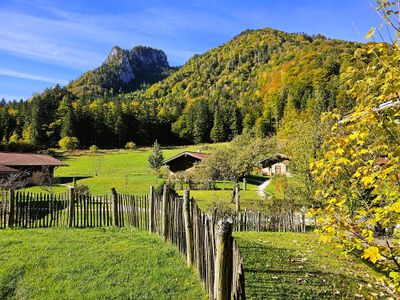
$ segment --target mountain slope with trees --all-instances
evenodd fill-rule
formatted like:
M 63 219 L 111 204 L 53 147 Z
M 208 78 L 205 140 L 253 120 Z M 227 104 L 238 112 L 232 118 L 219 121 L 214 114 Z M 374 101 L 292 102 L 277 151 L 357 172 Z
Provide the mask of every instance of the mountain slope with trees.
M 300 112 L 306 112 L 310 116 L 318 116 L 322 112 L 337 108 L 344 112 L 353 106 L 353 100 L 345 94 L 346 84 L 341 75 L 348 66 L 356 66 L 357 62 L 352 59 L 355 50 L 366 45 L 346 41 L 330 40 L 320 35 L 290 34 L 268 28 L 244 31 L 230 41 L 201 55 L 195 55 L 181 69 L 171 69 L 162 51 L 139 46 L 129 51 L 114 47 L 106 62 L 96 70 L 90 71 L 77 80 L 64 87 L 57 86 L 35 95 L 26 102 L 1 103 L 0 121 L 2 125 L 0 135 L 3 146 L 9 149 L 33 146 L 43 148 L 56 146 L 60 139 L 67 136 L 77 137 L 82 148 L 95 144 L 102 148 L 121 147 L 130 141 L 140 144 L 150 144 L 157 140 L 162 144 L 196 143 L 212 141 L 217 142 L 229 140 L 244 131 L 250 131 L 260 137 L 272 134 L 286 126 Z

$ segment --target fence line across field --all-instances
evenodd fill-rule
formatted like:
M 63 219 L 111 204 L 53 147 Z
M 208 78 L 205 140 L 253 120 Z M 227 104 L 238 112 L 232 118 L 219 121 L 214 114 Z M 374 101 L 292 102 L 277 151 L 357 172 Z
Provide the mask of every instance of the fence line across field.
M 185 189 L 183 198 L 170 191 L 165 185 L 162 195 L 156 195 L 152 186 L 148 195 L 138 196 L 139 195 L 119 194 L 114 188 L 111 195 L 103 196 L 84 195 L 75 192 L 74 187 L 67 193 L 57 195 L 47 194 L 38 194 L 16 191 L 10 191 L 2 193 L 0 199 L 0 228 L 73 227 L 130 226 L 156 234 L 176 246 L 178 250 L 186 256 L 187 264 L 194 267 L 203 281 L 210 299 L 245 299 L 245 288 L 243 262 L 238 245 L 232 236 L 232 230 L 241 231 L 305 231 L 304 222 L 295 213 L 291 212 L 278 216 L 268 217 L 260 212 L 242 211 L 232 216 L 218 217 L 219 213 L 215 210 L 210 214 L 203 213 L 197 205 L 194 199 L 190 199 L 189 191 Z

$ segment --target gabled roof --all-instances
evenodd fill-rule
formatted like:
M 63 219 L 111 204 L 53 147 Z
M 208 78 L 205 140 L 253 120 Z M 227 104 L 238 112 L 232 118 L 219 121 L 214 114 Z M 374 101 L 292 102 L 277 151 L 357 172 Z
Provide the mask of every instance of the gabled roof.
M 187 152 L 183 152 L 168 159 L 163 161 L 163 164 L 166 164 L 178 158 L 183 157 L 190 156 L 195 158 L 201 161 L 209 156 L 209 154 L 205 153 L 196 152 L 192 152 L 186 151 Z
M 16 166 L 66 166 L 68 165 L 48 155 L 42 154 L 17 153 L 6 152 L 0 152 L 0 165 L 3 166 L 13 167 Z
M 276 153 L 275 155 L 271 156 L 257 162 L 257 166 L 258 165 L 264 166 L 263 167 L 268 165 L 272 165 L 276 163 L 288 160 L 290 160 L 290 158 L 289 157 L 285 155 L 280 153 Z
M 17 170 L 6 166 L 0 165 L 0 173 L 14 173 L 19 171 Z

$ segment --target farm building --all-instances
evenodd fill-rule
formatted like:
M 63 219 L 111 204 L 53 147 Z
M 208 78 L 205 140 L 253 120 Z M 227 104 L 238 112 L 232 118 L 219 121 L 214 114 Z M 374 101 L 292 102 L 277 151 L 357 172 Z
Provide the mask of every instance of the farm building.
M 61 166 L 66 166 L 68 165 L 48 155 L 38 154 L 18 153 L 4 152 L 0 152 L 0 174 L 4 176 L 5 175 L 14 173 L 19 172 L 26 172 L 28 176 L 32 176 L 36 172 L 42 172 L 46 171 L 47 175 L 53 176 L 55 168 Z
M 261 170 L 262 175 L 266 175 L 270 176 L 275 175 L 283 175 L 290 176 L 290 172 L 289 171 L 288 166 L 290 159 L 290 158 L 283 154 L 279 153 L 278 153 L 274 155 L 266 158 L 258 162 L 257 163 Z
M 204 159 L 208 157 L 208 154 L 204 153 L 196 152 L 183 152 L 164 161 L 163 164 L 167 166 L 169 169 L 171 173 L 173 173 L 190 170 L 195 164 L 200 162 Z

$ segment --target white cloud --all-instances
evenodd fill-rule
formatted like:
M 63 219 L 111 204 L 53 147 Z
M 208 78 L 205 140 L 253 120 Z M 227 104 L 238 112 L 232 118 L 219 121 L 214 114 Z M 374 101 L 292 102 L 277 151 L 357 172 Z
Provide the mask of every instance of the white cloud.
M 60 84 L 64 85 L 68 83 L 66 80 L 58 79 L 50 77 L 43 76 L 35 74 L 17 71 L 8 69 L 0 68 L 0 75 L 1 75 L 18 78 L 31 80 L 44 82 L 56 84 Z
M 190 8 L 149 7 L 121 14 L 78 13 L 60 9 L 54 5 L 29 3 L 24 1 L 17 1 L 27 6 L 45 12 L 45 17 L 34 15 L 30 12 L 6 9 L 0 10 L 0 49 L 25 57 L 33 59 L 70 67 L 83 71 L 98 66 L 106 57 L 105 50 L 116 44 L 128 47 L 139 44 L 153 46 L 163 49 L 170 49 L 167 53 L 178 61 L 185 61 L 195 49 L 184 49 L 184 45 L 174 45 L 174 40 L 192 32 L 215 34 L 215 29 L 218 28 L 218 34 L 231 34 L 238 25 L 237 20 L 213 13 Z

